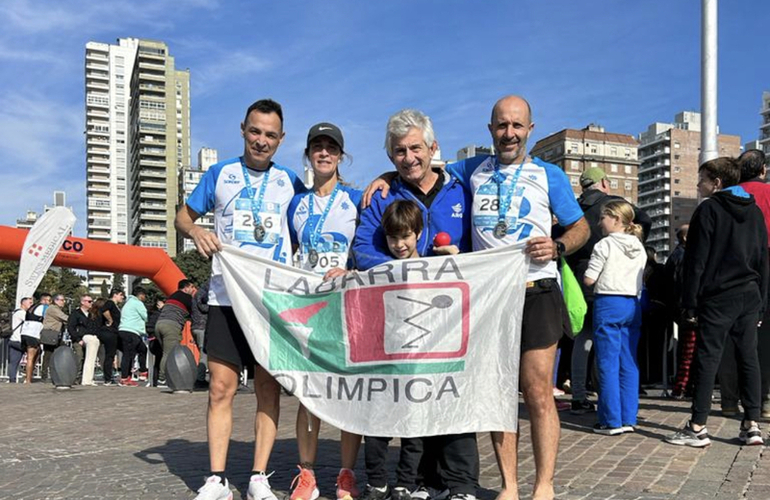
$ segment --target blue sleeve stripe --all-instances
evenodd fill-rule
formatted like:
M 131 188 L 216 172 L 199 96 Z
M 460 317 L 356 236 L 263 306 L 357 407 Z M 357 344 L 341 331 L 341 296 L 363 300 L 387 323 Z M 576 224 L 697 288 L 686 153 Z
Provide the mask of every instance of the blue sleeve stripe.
M 215 206 L 216 194 L 216 188 L 219 176 L 221 172 L 226 166 L 231 164 L 239 159 L 230 159 L 218 163 L 211 166 L 203 175 L 198 185 L 191 194 L 186 201 L 187 206 L 201 216 L 213 210 Z
M 552 211 L 556 216 L 561 226 L 568 226 L 576 222 L 583 217 L 583 213 L 572 190 L 568 177 L 558 166 L 541 161 L 538 157 L 532 161 L 545 170 L 548 186 L 549 203 Z

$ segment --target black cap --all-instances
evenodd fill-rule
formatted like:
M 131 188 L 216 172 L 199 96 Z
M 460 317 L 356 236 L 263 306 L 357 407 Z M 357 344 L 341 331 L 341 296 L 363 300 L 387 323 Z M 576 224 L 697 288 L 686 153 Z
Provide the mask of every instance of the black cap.
M 327 136 L 334 140 L 343 152 L 344 150 L 344 139 L 341 130 L 336 125 L 326 122 L 322 122 L 311 127 L 308 133 L 306 147 L 309 148 L 311 141 L 316 138 L 322 136 Z

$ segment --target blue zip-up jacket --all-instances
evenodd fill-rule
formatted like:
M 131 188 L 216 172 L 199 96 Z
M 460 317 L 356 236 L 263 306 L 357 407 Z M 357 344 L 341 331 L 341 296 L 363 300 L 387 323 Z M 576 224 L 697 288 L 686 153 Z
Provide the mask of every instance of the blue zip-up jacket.
M 445 172 L 440 172 L 444 177 L 444 185 L 428 209 L 407 189 L 399 178 L 395 179 L 385 200 L 378 193 L 373 197 L 370 206 L 361 212 L 360 223 L 356 231 L 352 249 L 357 269 L 364 270 L 394 259 L 389 251 L 385 235 L 381 225 L 382 217 L 387 207 L 396 199 L 404 199 L 413 201 L 422 209 L 424 229 L 417 243 L 417 249 L 420 257 L 433 256 L 433 237 L 440 232 L 447 232 L 451 237 L 451 244 L 455 245 L 463 252 L 471 251 L 471 216 L 472 204 L 470 196 L 459 181 Z

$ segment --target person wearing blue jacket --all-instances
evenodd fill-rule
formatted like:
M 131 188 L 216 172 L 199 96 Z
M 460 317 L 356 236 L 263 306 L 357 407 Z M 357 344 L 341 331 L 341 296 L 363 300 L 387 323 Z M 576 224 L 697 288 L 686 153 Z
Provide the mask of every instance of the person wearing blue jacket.
M 471 198 L 459 181 L 439 168 L 431 168 L 431 159 L 437 148 L 429 118 L 418 111 L 406 109 L 396 114 L 389 121 L 386 148 L 398 174 L 390 186 L 390 190 L 385 198 L 378 196 L 372 197 L 370 206 L 362 211 L 353 246 L 356 268 L 364 270 L 392 260 L 381 224 L 383 214 L 388 206 L 397 199 L 407 199 L 415 202 L 422 209 L 424 229 L 418 241 L 417 249 L 421 257 L 451 253 L 442 247 L 434 248 L 432 243 L 436 233 L 445 232 L 451 236 L 451 245 L 455 245 L 463 253 L 471 250 Z M 428 139 L 432 140 L 432 146 L 428 146 Z M 422 127 L 429 127 L 429 133 Z
M 444 255 L 469 251 L 471 247 L 471 204 L 469 196 L 459 181 L 445 173 L 442 169 L 433 167 L 431 161 L 438 147 L 430 118 L 418 110 L 405 109 L 391 116 L 388 122 L 384 147 L 398 174 L 385 198 L 372 197 L 371 205 L 362 211 L 353 246 L 353 253 L 357 269 L 364 270 L 392 260 L 381 223 L 386 208 L 397 199 L 406 199 L 415 202 L 422 211 L 424 228 L 418 240 L 417 249 L 420 256 Z M 425 499 L 438 496 L 445 488 L 452 497 L 470 499 L 475 498 L 479 472 L 479 460 L 475 433 L 424 437 L 424 454 L 421 465 L 424 482 L 410 496 L 415 499 Z M 382 454 L 382 448 L 376 445 L 376 439 L 368 438 L 365 442 L 365 459 L 369 484 L 362 500 L 384 500 L 392 496 L 386 480 L 370 473 L 382 457 L 373 456 Z M 452 239 L 449 245 L 434 247 L 433 238 L 440 232 L 447 232 Z

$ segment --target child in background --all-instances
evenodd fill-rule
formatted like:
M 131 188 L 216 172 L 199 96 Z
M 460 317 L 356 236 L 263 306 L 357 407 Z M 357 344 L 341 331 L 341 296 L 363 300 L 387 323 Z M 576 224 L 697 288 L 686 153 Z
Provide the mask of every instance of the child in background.
M 396 469 L 396 486 L 390 491 L 386 466 L 388 447 L 391 437 L 381 437 L 365 436 L 365 463 L 368 481 L 367 490 L 363 500 L 383 500 L 389 497 L 394 500 L 422 499 L 421 492 L 427 492 L 428 488 L 438 491 L 443 490 L 437 477 L 424 477 L 425 483 L 418 488 L 417 482 L 419 465 L 423 454 L 423 438 L 401 438 L 401 446 L 399 459 Z M 422 211 L 417 204 L 408 200 L 396 200 L 388 206 L 383 215 L 381 223 L 390 253 L 397 259 L 419 258 L 417 243 L 422 233 L 424 226 Z M 453 245 L 449 252 L 455 254 L 460 251 Z
M 600 394 L 598 405 L 598 422 L 593 429 L 596 434 L 612 435 L 633 432 L 637 417 L 639 373 L 637 361 L 637 349 L 640 335 L 641 309 L 639 298 L 642 288 L 644 270 L 647 258 L 642 241 L 642 227 L 632 222 L 635 214 L 632 207 L 626 200 L 609 201 L 603 208 L 600 223 L 604 237 L 594 247 L 583 281 L 588 286 L 595 285 L 594 319 L 594 338 L 599 379 Z

